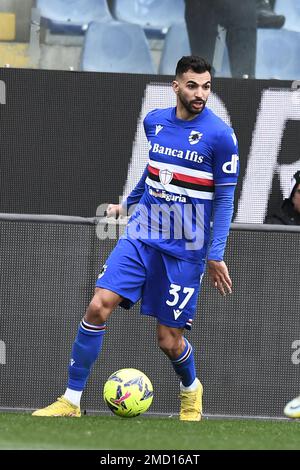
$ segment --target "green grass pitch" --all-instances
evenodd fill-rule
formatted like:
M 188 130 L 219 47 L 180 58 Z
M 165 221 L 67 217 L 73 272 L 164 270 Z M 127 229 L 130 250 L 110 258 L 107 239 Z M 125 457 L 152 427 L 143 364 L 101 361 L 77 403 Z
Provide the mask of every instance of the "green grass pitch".
M 204 419 L 200 422 L 181 422 L 176 418 L 146 416 L 128 419 L 120 418 L 113 416 L 84 416 L 80 418 L 46 418 L 34 417 L 26 413 L 4 413 L 0 414 L 0 449 L 54 449 L 59 450 L 70 449 L 125 450 L 189 450 L 194 449 L 205 450 L 220 450 L 224 449 L 245 450 L 273 450 L 300 449 L 300 420 L 286 420 L 224 419 Z

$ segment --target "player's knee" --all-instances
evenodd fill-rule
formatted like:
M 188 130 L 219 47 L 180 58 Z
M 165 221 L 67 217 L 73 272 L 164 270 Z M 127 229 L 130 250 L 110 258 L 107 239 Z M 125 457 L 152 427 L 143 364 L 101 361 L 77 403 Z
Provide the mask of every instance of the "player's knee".
M 180 354 L 182 347 L 182 338 L 180 337 L 174 337 L 170 335 L 171 336 L 159 336 L 158 339 L 158 344 L 160 348 L 168 357 L 172 358 L 176 358 Z
M 90 303 L 86 313 L 86 320 L 95 323 L 100 324 L 105 322 L 114 308 L 114 304 L 111 300 L 107 295 L 102 295 L 98 293 L 93 298 Z

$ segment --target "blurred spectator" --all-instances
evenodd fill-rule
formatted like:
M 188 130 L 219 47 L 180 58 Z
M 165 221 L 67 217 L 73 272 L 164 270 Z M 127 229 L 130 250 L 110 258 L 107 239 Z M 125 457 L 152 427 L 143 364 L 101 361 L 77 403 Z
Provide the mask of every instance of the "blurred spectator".
M 282 28 L 285 22 L 285 16 L 276 14 L 273 9 L 273 5 L 271 4 L 270 0 L 256 0 L 257 4 L 257 28 L 270 28 L 277 29 Z
M 285 199 L 284 200 L 281 207 L 278 212 L 274 214 L 270 217 L 265 219 L 265 223 L 273 224 L 296 225 L 300 225 L 300 169 L 294 175 L 292 179 L 290 195 L 289 198 Z
M 255 74 L 257 25 L 257 9 L 256 0 L 185 0 L 185 17 L 192 54 L 205 57 L 207 61 L 213 64 L 215 46 L 218 33 L 218 24 L 226 28 L 226 40 L 230 62 L 232 77 L 241 78 L 245 77 L 254 78 Z

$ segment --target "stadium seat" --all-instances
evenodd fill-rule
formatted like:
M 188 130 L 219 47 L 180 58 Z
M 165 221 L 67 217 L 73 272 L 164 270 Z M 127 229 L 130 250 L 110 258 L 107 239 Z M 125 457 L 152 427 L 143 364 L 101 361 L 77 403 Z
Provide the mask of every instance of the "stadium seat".
M 265 79 L 270 79 L 272 78 L 286 80 L 293 80 L 300 79 L 300 32 L 285 30 L 287 29 L 258 29 L 257 42 L 256 78 Z
M 88 26 L 91 21 L 109 21 L 113 19 L 108 8 L 107 1 L 108 0 L 37 0 L 37 8 L 39 9 L 41 17 L 46 22 L 47 26 L 52 33 L 59 34 L 84 34 Z
M 220 41 L 217 47 L 219 47 L 219 53 L 220 63 L 215 65 L 215 77 L 230 78 L 232 77 L 230 65 L 230 61 L 228 51 L 226 44 L 223 43 L 225 42 Z
M 156 72 L 153 63 L 147 39 L 143 30 L 139 25 L 130 24 L 114 21 L 106 23 L 91 22 L 86 33 L 83 48 L 81 62 L 81 70 L 88 71 L 113 72 L 155 74 Z
M 165 75 L 174 75 L 176 65 L 180 57 L 186 55 L 190 55 L 190 46 L 185 22 L 174 24 L 169 28 L 164 41 L 164 45 L 159 65 L 158 73 Z
M 144 29 L 148 37 L 164 37 L 169 27 L 174 23 L 182 22 L 184 19 L 184 0 L 111 0 L 111 12 L 115 19 L 120 21 L 138 24 Z
M 300 4 L 299 0 L 276 0 L 275 5 L 275 12 L 279 14 L 283 14 L 286 18 L 284 27 L 289 30 L 296 31 L 300 32 Z
M 159 65 L 158 73 L 165 75 L 174 75 L 177 62 L 181 56 L 190 54 L 190 45 L 185 21 L 180 23 L 173 24 L 169 29 L 166 35 L 163 49 Z M 227 49 L 222 43 L 217 41 L 216 48 L 219 48 L 221 61 L 222 62 L 220 69 L 216 69 L 215 77 L 231 77 L 229 61 Z
M 258 79 L 272 79 L 291 80 L 300 79 L 300 32 L 285 30 L 287 29 L 273 29 L 257 28 L 257 43 L 256 68 L 255 77 Z M 226 44 L 223 48 L 221 64 L 220 69 L 216 70 L 215 77 L 231 77 L 230 63 Z

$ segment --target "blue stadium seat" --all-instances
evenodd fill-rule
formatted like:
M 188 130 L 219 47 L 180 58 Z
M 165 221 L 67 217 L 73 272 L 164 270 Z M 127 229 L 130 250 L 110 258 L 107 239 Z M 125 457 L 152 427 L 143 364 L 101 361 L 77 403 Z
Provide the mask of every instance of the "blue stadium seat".
M 271 29 L 259 28 L 257 31 L 257 43 L 256 68 L 255 77 L 258 79 L 270 79 L 293 80 L 300 79 L 300 32 L 285 30 L 287 29 Z M 215 77 L 220 77 L 231 78 L 230 64 L 227 47 L 225 44 L 223 52 L 222 64 L 219 70 L 216 70 Z
M 88 71 L 113 72 L 155 74 L 156 72 L 153 63 L 147 39 L 143 30 L 139 25 L 130 24 L 113 21 L 112 22 L 102 23 L 91 22 L 87 31 L 83 47 L 81 62 L 81 70 Z
M 300 79 L 300 32 L 285 30 L 287 29 L 258 29 L 257 42 L 256 78 L 264 79 L 268 79 L 272 78 L 286 80 L 293 80 Z
M 180 23 L 173 24 L 169 29 L 166 35 L 163 49 L 160 61 L 158 73 L 165 75 L 174 75 L 177 62 L 183 55 L 189 55 L 191 52 L 187 30 L 185 21 Z M 228 54 L 226 46 L 218 45 L 222 48 L 220 52 L 223 57 L 222 62 L 221 69 L 216 71 L 215 77 L 231 77 Z
M 275 12 L 279 14 L 283 14 L 286 18 L 284 26 L 286 29 L 300 32 L 300 0 L 276 0 L 275 7 Z
M 37 0 L 37 7 L 40 12 L 41 18 L 45 20 L 48 28 L 52 33 L 61 34 L 84 34 L 88 26 L 91 21 L 109 21 L 113 19 L 108 8 L 107 0 Z
M 112 14 L 116 20 L 137 24 L 141 26 L 149 37 L 164 37 L 168 29 L 172 24 L 184 21 L 184 0 L 112 0 L 111 5 Z
M 164 41 L 164 45 L 159 65 L 158 73 L 165 75 L 174 75 L 177 62 L 182 56 L 190 54 L 190 46 L 185 21 L 180 23 L 174 24 L 169 28 Z

